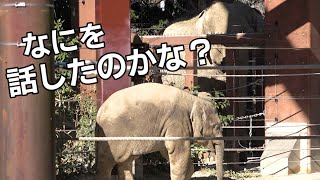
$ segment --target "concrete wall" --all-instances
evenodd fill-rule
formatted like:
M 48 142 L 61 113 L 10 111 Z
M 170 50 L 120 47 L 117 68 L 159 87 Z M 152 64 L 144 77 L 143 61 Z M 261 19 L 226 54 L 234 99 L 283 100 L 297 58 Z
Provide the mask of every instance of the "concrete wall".
M 267 47 L 305 48 L 306 49 L 274 50 L 266 50 L 266 65 L 292 65 L 315 64 L 319 64 L 319 43 L 320 45 L 319 30 L 320 20 L 318 11 L 316 7 L 320 7 L 320 1 L 314 0 L 308 0 L 304 1 L 298 0 L 292 0 L 288 1 L 282 0 L 270 0 L 265 1 L 266 11 L 266 24 L 268 25 L 266 39 L 267 37 Z M 319 123 L 319 109 L 320 101 L 316 99 L 293 99 L 293 97 L 315 97 L 320 95 L 320 80 L 318 76 L 297 76 L 293 77 L 274 77 L 266 78 L 265 97 L 279 97 L 279 99 L 273 100 L 266 100 L 265 105 L 265 112 L 266 124 L 271 124 L 275 123 L 284 124 L 290 123 L 301 124 L 314 124 Z M 311 172 L 319 170 L 319 151 L 303 151 L 300 158 L 303 163 L 299 172 Z M 308 73 L 317 72 L 317 70 L 270 70 L 266 73 L 273 74 L 282 73 L 286 74 L 295 73 Z M 319 146 L 319 140 L 313 139 L 311 140 L 304 140 L 300 141 L 300 147 L 306 148 L 310 148 L 314 146 Z M 310 135 L 319 135 L 317 128 L 306 128 L 305 134 Z M 289 132 L 295 133 L 296 129 L 293 127 L 284 129 Z M 268 129 L 265 134 L 273 134 L 274 130 Z

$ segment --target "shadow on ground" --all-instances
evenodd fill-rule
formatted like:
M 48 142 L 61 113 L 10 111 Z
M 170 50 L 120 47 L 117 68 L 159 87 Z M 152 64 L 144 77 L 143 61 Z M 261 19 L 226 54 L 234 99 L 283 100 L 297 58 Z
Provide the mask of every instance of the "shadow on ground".
M 194 177 L 190 179 L 192 180 L 214 180 L 218 179 L 214 176 L 210 177 Z M 223 180 L 234 180 L 234 179 L 226 177 L 224 177 Z
M 168 166 L 159 166 L 155 167 L 151 166 L 144 166 L 144 180 L 170 180 L 170 170 Z M 207 175 L 203 174 L 195 173 L 193 176 L 197 175 L 196 176 L 196 177 L 192 177 L 191 180 L 214 180 L 218 179 L 214 176 Z M 234 179 L 226 177 L 224 177 L 223 180 L 234 180 Z M 199 176 L 201 176 L 202 177 L 197 177 Z

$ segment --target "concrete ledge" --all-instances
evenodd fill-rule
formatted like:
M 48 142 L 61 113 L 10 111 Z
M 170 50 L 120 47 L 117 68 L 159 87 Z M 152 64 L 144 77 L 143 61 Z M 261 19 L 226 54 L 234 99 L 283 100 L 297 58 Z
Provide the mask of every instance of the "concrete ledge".
M 261 174 L 264 175 L 286 175 L 299 172 L 300 167 L 299 165 L 300 161 L 295 152 L 291 151 L 291 149 L 295 149 L 293 148 L 300 146 L 297 144 L 299 144 L 297 140 L 271 140 L 267 145 L 261 157 Z
M 266 141 L 266 149 L 263 153 L 261 159 L 261 173 L 264 175 L 284 175 L 300 173 L 309 173 L 312 165 L 310 159 L 310 154 L 307 149 L 310 145 L 307 139 L 302 139 L 300 140 L 278 140 Z M 294 123 L 290 122 L 286 123 L 283 122 L 279 123 L 275 123 L 267 122 L 266 125 L 271 127 L 266 128 L 266 136 L 291 136 L 308 135 L 308 129 L 306 123 Z M 291 150 L 295 148 L 297 150 Z

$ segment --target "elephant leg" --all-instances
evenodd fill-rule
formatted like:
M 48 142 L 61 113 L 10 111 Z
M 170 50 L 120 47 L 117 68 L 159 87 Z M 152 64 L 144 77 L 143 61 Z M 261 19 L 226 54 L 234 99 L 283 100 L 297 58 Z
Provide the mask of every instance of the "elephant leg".
M 111 180 L 111 172 L 116 163 L 113 159 L 110 152 L 108 151 L 107 144 L 106 142 L 99 142 L 97 145 L 98 151 L 97 156 L 98 154 L 97 161 L 97 171 L 96 180 Z
M 138 156 L 133 156 L 131 157 L 127 160 L 119 164 L 118 165 L 118 174 L 119 180 L 134 180 L 134 177 L 132 172 L 133 162 L 134 159 L 138 158 Z
M 186 141 L 176 142 L 170 141 L 172 142 L 166 142 L 166 147 L 168 151 L 169 158 L 170 164 L 170 175 L 172 180 L 185 180 L 190 179 L 192 174 L 193 174 L 193 165 L 191 161 L 190 142 Z

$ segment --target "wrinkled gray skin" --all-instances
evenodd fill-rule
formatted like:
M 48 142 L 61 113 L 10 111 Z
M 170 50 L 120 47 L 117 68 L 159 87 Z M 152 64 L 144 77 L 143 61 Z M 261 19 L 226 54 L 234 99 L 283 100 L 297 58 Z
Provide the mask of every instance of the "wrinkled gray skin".
M 121 136 L 160 137 L 198 137 L 203 136 L 222 137 L 222 128 L 218 117 L 217 110 L 213 107 L 211 102 L 195 96 L 174 87 L 161 84 L 151 83 L 145 83 L 118 91 L 108 98 L 100 108 L 97 115 L 97 122 L 101 127 L 107 137 Z M 97 169 L 97 179 L 102 180 L 111 179 L 111 172 L 113 167 L 118 164 L 119 179 L 133 179 L 131 171 L 133 160 L 144 154 L 159 151 L 170 163 L 170 174 L 172 180 L 179 180 L 190 179 L 193 172 L 193 165 L 191 160 L 190 141 L 107 141 L 109 142 L 99 143 Z M 198 143 L 206 146 L 216 153 L 218 180 L 222 180 L 223 174 L 223 166 L 224 144 L 223 140 L 214 140 L 212 141 L 199 141 Z
M 263 16 L 258 11 L 243 3 L 239 2 L 228 3 L 219 1 L 216 1 L 198 15 L 188 20 L 180 21 L 172 24 L 166 28 L 163 34 L 164 36 L 179 35 L 190 35 L 213 34 L 225 34 L 244 33 L 263 32 Z M 214 66 L 222 65 L 224 58 L 226 55 L 226 51 L 221 44 L 213 44 L 209 53 L 207 55 L 207 65 Z M 165 75 L 161 78 L 164 84 L 173 84 L 177 87 L 182 88 L 184 85 L 185 78 L 181 76 L 175 76 Z M 225 89 L 223 85 L 226 80 L 226 78 L 210 76 L 202 79 L 215 79 L 216 82 L 209 82 L 213 85 L 207 89 L 212 90 L 212 88 L 218 89 Z M 236 59 L 236 65 L 248 65 L 248 51 L 246 50 L 239 50 L 242 55 L 246 55 Z M 213 69 L 208 70 L 198 70 L 197 73 L 201 75 L 225 74 L 221 70 Z M 208 81 L 203 82 L 198 80 L 200 87 L 207 86 Z M 183 51 L 180 58 L 185 59 L 185 55 Z M 182 69 L 178 73 L 185 73 Z M 219 86 L 217 82 L 222 82 L 221 83 L 221 87 Z M 244 81 L 244 83 L 239 86 L 247 84 Z
M 239 33 L 243 32 L 247 33 L 254 32 L 263 32 L 263 16 L 255 9 L 241 2 L 225 3 L 227 2 L 216 1 L 204 10 L 198 15 L 190 19 L 177 22 L 172 24 L 166 28 L 163 34 L 166 35 L 184 35 L 192 34 L 194 35 L 201 34 L 220 33 L 218 34 L 229 33 Z
M 243 33 L 263 32 L 263 16 L 256 10 L 247 5 L 240 2 L 228 3 L 217 1 L 203 11 L 198 15 L 188 20 L 178 22 L 174 23 L 165 29 L 163 35 L 193 35 L 210 34 Z M 211 64 L 216 63 L 214 64 L 220 65 L 222 61 L 225 56 L 225 50 L 222 48 L 213 48 L 210 52 L 209 62 L 207 63 Z

